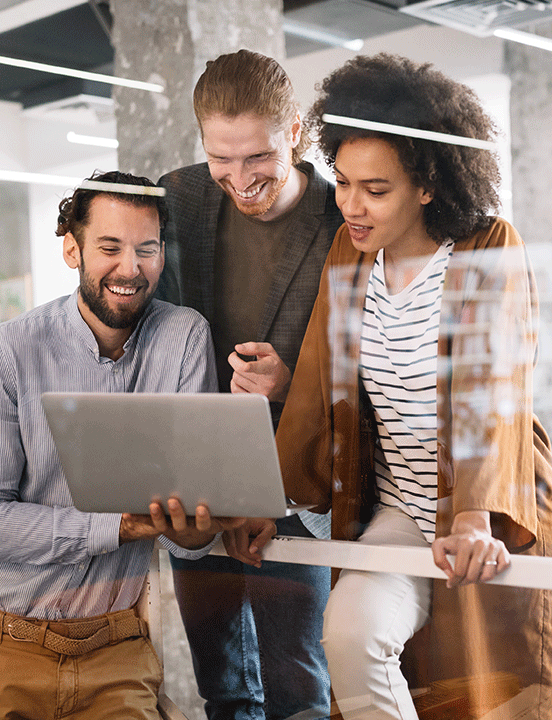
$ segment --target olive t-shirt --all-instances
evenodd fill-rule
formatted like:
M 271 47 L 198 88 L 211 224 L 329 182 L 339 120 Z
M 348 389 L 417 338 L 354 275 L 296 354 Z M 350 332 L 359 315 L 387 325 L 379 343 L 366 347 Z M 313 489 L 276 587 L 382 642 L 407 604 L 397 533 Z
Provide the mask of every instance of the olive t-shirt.
M 233 371 L 227 359 L 237 343 L 257 341 L 259 327 L 267 298 L 278 264 L 287 242 L 287 231 L 300 203 L 283 215 L 271 221 L 263 221 L 240 212 L 229 198 L 225 197 L 222 204 L 217 230 L 214 268 L 215 292 L 214 318 L 212 326 L 220 390 L 226 392 L 230 390 L 230 382 Z

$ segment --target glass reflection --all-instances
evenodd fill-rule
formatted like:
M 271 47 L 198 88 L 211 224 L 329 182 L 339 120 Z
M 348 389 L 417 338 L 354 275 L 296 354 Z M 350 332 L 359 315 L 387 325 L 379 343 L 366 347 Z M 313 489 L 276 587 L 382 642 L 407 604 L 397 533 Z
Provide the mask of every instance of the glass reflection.
M 453 258 L 450 267 L 451 282 L 443 297 L 441 339 L 450 352 L 441 355 L 437 371 L 441 388 L 454 383 L 455 421 L 445 423 L 454 456 L 444 444 L 440 449 L 444 483 L 451 491 L 454 486 L 454 462 L 482 466 L 490 475 L 506 461 L 495 439 L 495 431 L 513 432 L 530 417 L 533 394 L 535 412 L 544 428 L 552 428 L 552 411 L 549 400 L 551 382 L 550 249 L 547 244 L 550 224 L 548 131 L 546 113 L 550 64 L 545 54 L 531 54 L 493 38 L 476 38 L 454 30 L 419 24 L 365 40 L 364 54 L 386 50 L 437 63 L 438 67 L 473 86 L 501 128 L 502 216 L 516 224 L 529 248 L 516 259 Z M 523 590 L 517 593 L 489 587 L 480 596 L 469 588 L 463 589 L 453 612 L 449 594 L 443 590 L 441 631 L 448 636 L 450 648 L 463 648 L 464 659 L 455 659 L 448 679 L 430 681 L 435 670 L 451 661 L 451 655 L 428 655 L 427 667 L 419 669 L 404 655 L 411 689 L 432 687 L 431 693 L 420 692 L 415 704 L 419 718 L 484 717 L 488 720 L 534 713 L 539 691 L 528 671 L 533 650 L 527 636 L 546 638 L 538 627 L 538 594 Z M 75 289 L 75 279 L 65 271 L 58 242 L 53 236 L 57 203 L 69 186 L 47 187 L 36 184 L 2 183 L 0 194 L 0 320 L 8 319 L 33 306 Z M 0 167 L 84 178 L 98 168 L 106 170 L 117 166 L 116 154 L 84 147 L 68 150 L 67 132 L 115 138 L 112 100 L 103 105 L 83 99 L 69 110 L 37 106 L 34 113 L 11 101 L 1 102 Z M 356 366 L 353 350 L 363 322 L 360 316 L 349 313 L 356 268 L 347 266 L 332 274 L 334 301 L 330 309 L 330 332 L 335 353 L 332 388 L 336 417 L 350 399 L 349 377 Z M 307 52 L 284 61 L 305 110 L 313 100 L 315 83 L 356 53 L 309 46 Z M 532 425 L 538 492 L 537 513 L 542 523 L 549 508 L 546 434 L 539 423 Z M 184 679 L 179 656 L 167 660 L 168 684 L 173 698 L 183 697 L 190 718 L 203 718 L 202 701 L 188 699 L 193 673 Z M 539 293 L 539 320 L 532 305 L 530 323 L 512 322 L 527 311 L 527 291 L 526 254 L 530 257 Z M 139 133 L 134 142 L 144 158 L 156 152 L 155 126 L 150 133 Z M 523 375 L 535 359 L 535 336 L 538 332 L 538 357 L 531 390 Z M 513 122 L 514 174 L 513 189 L 510 150 L 510 108 Z M 172 636 L 182 635 L 180 620 L 173 606 Z M 534 96 L 523 80 L 524 67 L 536 83 Z M 333 445 L 339 462 L 345 462 L 340 436 Z M 358 533 L 358 520 L 350 520 L 349 534 Z M 366 417 L 365 431 L 373 430 L 373 417 Z M 150 43 L 149 29 L 144 28 L 142 42 Z M 536 30 L 544 36 L 550 30 L 541 24 Z M 340 479 L 334 479 L 336 491 L 341 490 Z M 265 591 L 275 593 L 283 589 L 275 586 Z M 495 664 L 495 651 L 503 659 Z M 320 22 L 326 11 L 318 10 Z

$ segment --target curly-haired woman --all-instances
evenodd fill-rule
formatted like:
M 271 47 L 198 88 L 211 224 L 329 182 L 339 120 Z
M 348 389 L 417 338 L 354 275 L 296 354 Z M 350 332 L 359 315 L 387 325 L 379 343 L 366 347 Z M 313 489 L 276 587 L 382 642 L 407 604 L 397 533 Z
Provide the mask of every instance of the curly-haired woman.
M 550 652 L 545 638 L 549 592 L 484 586 L 509 566 L 509 551 L 544 555 L 544 539 L 551 537 L 550 490 L 552 479 L 548 438 L 532 414 L 532 365 L 535 353 L 535 297 L 523 243 L 512 226 L 497 217 L 499 171 L 492 151 L 463 144 L 463 138 L 492 142 L 497 132 L 473 92 L 427 65 L 419 65 L 398 56 L 357 57 L 327 77 L 307 119 L 336 178 L 336 200 L 345 218 L 329 254 L 316 303 L 277 435 L 287 493 L 298 503 L 317 502 L 320 511 L 333 507 L 333 537 L 369 544 L 432 547 L 436 564 L 446 573 L 447 582 L 393 573 L 342 572 L 325 611 L 324 641 L 335 696 L 344 718 L 411 720 L 418 716 L 399 660 L 405 645 L 431 618 L 432 662 L 425 636 L 414 650 L 414 685 L 438 679 L 466 717 L 480 717 L 499 704 L 503 707 L 524 688 L 523 701 L 537 719 L 550 683 Z M 389 132 L 361 129 L 344 124 L 349 118 L 388 124 Z M 421 138 L 394 133 L 405 127 L 430 132 Z M 432 133 L 456 136 L 439 142 Z

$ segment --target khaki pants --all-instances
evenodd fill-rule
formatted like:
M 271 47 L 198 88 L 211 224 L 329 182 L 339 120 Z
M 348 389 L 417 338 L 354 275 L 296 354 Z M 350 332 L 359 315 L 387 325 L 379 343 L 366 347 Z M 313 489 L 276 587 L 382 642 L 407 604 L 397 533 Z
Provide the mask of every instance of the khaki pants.
M 53 720 L 67 717 L 73 720 L 159 720 L 160 716 L 157 710 L 157 697 L 162 678 L 161 666 L 149 639 L 142 637 L 126 639 L 112 645 L 107 645 L 82 655 L 70 656 L 56 653 L 33 642 L 12 639 L 8 634 L 3 634 L 0 644 L 0 719 L 5 720 Z

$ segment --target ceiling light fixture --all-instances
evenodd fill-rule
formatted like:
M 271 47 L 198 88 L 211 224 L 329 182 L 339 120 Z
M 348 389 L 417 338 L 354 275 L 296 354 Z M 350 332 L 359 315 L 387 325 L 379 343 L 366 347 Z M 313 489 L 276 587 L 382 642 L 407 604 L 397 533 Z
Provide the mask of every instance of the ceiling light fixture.
M 84 180 L 79 187 L 86 190 L 94 190 L 103 192 L 118 193 L 123 193 L 135 195 L 148 195 L 162 197 L 166 196 L 166 189 L 162 187 L 154 186 L 135 185 L 114 183 L 109 183 L 101 181 L 89 180 Z
M 37 184 L 59 186 L 65 186 L 73 187 L 78 186 L 82 179 L 69 176 L 60 176 L 38 173 L 34 173 L 18 171 L 0 170 L 0 181 L 17 182 L 31 184 Z
M 364 46 L 364 40 L 360 39 L 355 39 L 349 40 L 346 38 L 292 21 L 283 21 L 283 28 L 284 32 L 293 35 L 318 42 L 326 45 L 342 47 L 355 51 L 359 51 Z
M 487 150 L 496 150 L 495 143 L 467 137 L 425 130 L 403 126 L 359 119 L 351 118 L 329 114 L 325 114 L 321 117 L 323 121 L 330 124 L 336 124 L 391 134 L 399 135 L 458 145 Z
M 49 0 L 46 2 L 43 0 L 20 0 L 17 2 L 2 2 L 0 12 L 0 34 L 64 11 L 72 8 L 80 4 L 80 0 Z
M 164 87 L 159 84 L 127 79 L 114 76 L 51 65 L 38 62 L 18 59 L 4 56 L 0 56 L 0 64 L 32 70 L 44 72 L 98 82 L 154 92 L 164 92 Z
M 496 36 L 500 38 L 513 41 L 548 51 L 552 51 L 552 39 L 535 34 L 506 28 L 498 28 L 492 33 Z
M 67 134 L 67 140 L 72 143 L 117 149 L 119 144 L 118 140 L 109 138 L 95 136 L 91 136 L 78 134 L 70 130 Z
M 53 185 L 54 186 L 75 188 L 78 187 L 84 189 L 101 191 L 113 193 L 120 193 L 157 196 L 162 197 L 166 196 L 166 191 L 164 187 L 121 184 L 117 183 L 109 183 L 92 180 L 83 180 L 80 178 L 69 176 L 60 176 L 38 173 L 18 171 L 0 170 L 0 181 L 17 182 L 31 184 Z

